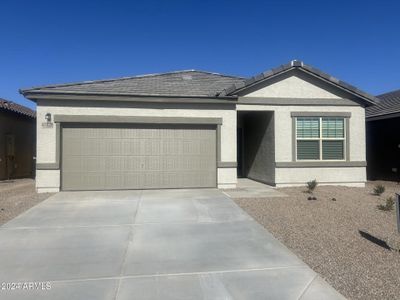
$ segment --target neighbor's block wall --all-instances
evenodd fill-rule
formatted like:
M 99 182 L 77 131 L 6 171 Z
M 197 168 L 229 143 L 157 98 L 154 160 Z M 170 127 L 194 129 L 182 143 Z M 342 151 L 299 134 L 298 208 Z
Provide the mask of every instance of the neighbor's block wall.
M 45 121 L 45 114 L 50 112 L 53 117 L 56 115 L 99 115 L 122 116 L 176 117 L 201 117 L 222 118 L 223 122 L 221 129 L 221 162 L 236 162 L 236 113 L 234 105 L 206 104 L 192 104 L 144 103 L 112 102 L 99 101 L 94 103 L 93 101 L 74 101 L 42 100 L 38 101 L 37 112 L 37 163 L 53 163 L 56 159 L 56 127 L 49 128 L 45 128 L 40 125 Z M 49 188 L 60 189 L 60 170 L 37 170 L 37 179 L 36 184 L 39 191 L 45 188 Z M 236 168 L 222 168 L 218 170 L 218 186 L 234 187 L 236 184 Z M 55 178 L 47 178 L 52 175 Z
M 16 113 L 9 111 L 0 111 L 0 180 L 28 177 L 33 177 L 34 173 L 35 142 L 36 132 L 35 119 Z M 14 136 L 14 158 L 10 159 L 7 155 L 6 150 L 6 135 L 10 134 Z

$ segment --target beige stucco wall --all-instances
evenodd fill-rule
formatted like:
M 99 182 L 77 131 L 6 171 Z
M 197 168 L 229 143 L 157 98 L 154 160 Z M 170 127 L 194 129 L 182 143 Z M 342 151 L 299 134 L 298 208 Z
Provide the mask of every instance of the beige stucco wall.
M 331 168 L 276 168 L 276 176 L 277 180 L 276 185 L 277 187 L 296 186 L 304 186 L 307 181 L 315 179 L 319 182 L 320 185 L 340 185 L 360 187 L 365 186 L 366 174 L 365 167 L 349 167 L 335 168 L 329 167 Z
M 292 151 L 293 146 L 292 135 L 292 121 L 291 112 L 350 112 L 351 116 L 349 120 L 349 161 L 366 161 L 365 140 L 365 109 L 359 106 L 288 106 L 254 105 L 238 104 L 237 111 L 274 111 L 275 115 L 275 162 L 293 162 Z M 363 184 L 366 180 L 366 167 L 343 167 L 341 168 L 276 168 L 275 180 L 277 186 L 304 183 L 315 178 L 321 183 L 337 183 L 335 184 L 358 183 Z
M 339 99 L 344 99 L 349 96 L 345 92 L 331 86 L 314 77 L 297 71 L 282 75 L 242 96 L 239 100 L 244 102 L 248 99 L 261 98 L 278 100 L 283 97 L 286 101 L 293 101 L 293 105 L 257 105 L 241 104 L 237 105 L 237 111 L 273 111 L 275 115 L 275 162 L 294 162 L 293 151 L 292 121 L 291 112 L 350 112 L 349 125 L 349 153 L 348 162 L 365 162 L 366 158 L 365 141 L 365 109 L 355 103 L 351 106 L 329 105 Z M 276 186 L 284 186 L 301 185 L 314 178 L 322 184 L 338 184 L 356 186 L 363 186 L 366 180 L 366 167 L 339 167 L 333 168 L 323 167 L 293 168 L 275 168 L 275 180 Z M 327 101 L 322 105 L 299 105 L 303 99 L 316 99 Z
M 329 91 L 302 79 L 297 76 L 293 75 L 259 89 L 248 94 L 246 94 L 246 97 L 252 97 L 291 98 L 333 98 L 337 99 L 340 97 L 335 94 Z
M 108 103 L 100 101 L 96 103 L 87 101 L 84 102 L 70 101 L 43 100 L 38 102 L 37 111 L 37 163 L 52 163 L 56 161 L 56 127 L 48 128 L 42 127 L 41 124 L 45 119 L 45 114 L 50 113 L 54 118 L 54 115 L 98 115 L 121 116 L 138 116 L 161 117 L 203 117 L 222 118 L 221 135 L 221 162 L 236 162 L 236 113 L 234 105 L 202 104 L 167 104 L 145 103 L 141 104 L 127 103 Z M 37 170 L 37 174 L 36 185 L 39 192 L 52 190 L 53 191 L 60 189 L 60 170 Z M 236 186 L 236 168 L 218 168 L 218 186 L 230 188 Z

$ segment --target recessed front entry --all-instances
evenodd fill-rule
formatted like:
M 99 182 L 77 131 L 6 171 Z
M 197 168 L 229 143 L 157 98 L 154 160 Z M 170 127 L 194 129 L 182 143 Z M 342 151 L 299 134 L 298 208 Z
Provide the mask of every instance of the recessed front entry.
M 61 180 L 63 190 L 101 190 L 124 189 L 185 188 L 215 187 L 217 179 L 216 162 L 217 157 L 216 144 L 216 125 L 183 125 L 161 124 L 152 125 L 148 124 L 77 124 L 73 123 L 62 125 L 62 143 Z
M 274 112 L 270 111 L 239 111 L 238 114 L 237 144 L 238 162 L 238 177 L 251 179 L 270 184 L 274 184 L 275 180 L 275 161 L 274 118 Z

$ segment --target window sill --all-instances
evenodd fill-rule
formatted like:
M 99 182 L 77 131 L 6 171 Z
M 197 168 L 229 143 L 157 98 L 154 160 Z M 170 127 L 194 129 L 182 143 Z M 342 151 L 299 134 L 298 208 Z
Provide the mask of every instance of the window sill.
M 364 161 L 296 161 L 294 162 L 276 162 L 275 165 L 276 168 L 295 168 L 322 167 L 366 167 L 368 162 Z

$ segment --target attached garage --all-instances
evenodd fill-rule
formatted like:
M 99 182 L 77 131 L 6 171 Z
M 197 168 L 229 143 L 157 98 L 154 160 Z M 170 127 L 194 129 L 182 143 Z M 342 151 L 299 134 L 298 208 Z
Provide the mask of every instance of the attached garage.
M 251 150 L 248 157 L 244 151 L 246 171 L 243 175 L 280 187 L 304 185 L 308 180 L 315 179 L 322 184 L 340 184 L 364 187 L 366 178 L 365 143 L 365 107 L 375 104 L 375 98 L 350 85 L 298 60 L 289 63 L 247 79 L 240 77 L 201 71 L 191 70 L 45 86 L 21 90 L 23 95 L 37 103 L 37 128 L 36 185 L 38 193 L 65 190 L 161 189 L 166 188 L 203 188 L 216 187 L 224 189 L 236 188 L 238 154 L 243 149 Z M 316 159 L 306 159 L 298 153 L 297 140 L 317 139 L 320 144 L 328 139 L 335 139 L 341 146 L 341 155 L 336 157 L 325 157 L 322 152 L 313 153 Z M 310 118 L 314 120 L 337 119 L 340 128 L 330 137 L 331 124 L 313 123 L 321 125 L 316 135 L 299 136 L 295 124 L 305 118 Z M 238 129 L 243 135 L 242 140 L 251 144 L 243 148 L 240 142 L 238 147 Z
M 185 188 L 217 187 L 217 142 L 216 125 L 204 124 L 124 124 L 66 123 L 61 125 L 61 190 L 98 190 L 131 189 Z

